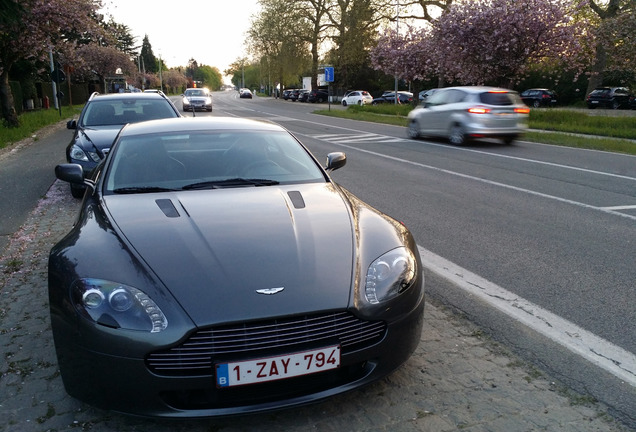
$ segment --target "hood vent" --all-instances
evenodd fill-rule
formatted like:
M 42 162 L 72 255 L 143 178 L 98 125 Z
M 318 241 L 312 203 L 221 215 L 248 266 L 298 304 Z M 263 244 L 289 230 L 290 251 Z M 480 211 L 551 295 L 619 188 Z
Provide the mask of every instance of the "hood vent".
M 289 198 L 291 199 L 292 203 L 296 209 L 300 209 L 305 208 L 305 203 L 303 198 L 300 192 L 298 191 L 289 191 L 288 194 Z
M 158 199 L 154 201 L 167 217 L 172 218 L 180 217 L 180 215 L 176 208 L 170 199 Z

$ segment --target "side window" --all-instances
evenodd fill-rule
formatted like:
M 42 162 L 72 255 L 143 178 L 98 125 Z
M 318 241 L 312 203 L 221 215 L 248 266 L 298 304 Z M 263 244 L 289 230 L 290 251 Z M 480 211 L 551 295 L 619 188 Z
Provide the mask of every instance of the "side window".
M 466 95 L 464 91 L 459 90 L 455 89 L 456 90 L 451 90 L 447 92 L 446 104 L 447 103 L 459 103 L 464 101 Z
M 426 100 L 426 105 L 435 106 L 442 105 L 447 103 L 448 95 L 449 91 L 443 90 L 441 91 L 437 91 Z

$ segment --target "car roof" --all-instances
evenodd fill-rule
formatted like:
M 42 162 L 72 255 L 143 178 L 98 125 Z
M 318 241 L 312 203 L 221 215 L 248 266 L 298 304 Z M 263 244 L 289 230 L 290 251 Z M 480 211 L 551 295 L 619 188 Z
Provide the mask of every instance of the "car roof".
M 99 93 L 95 93 L 90 97 L 89 101 L 100 100 L 110 100 L 133 99 L 140 100 L 149 99 L 147 100 L 156 99 L 167 99 L 162 93 L 158 92 L 137 92 L 135 93 L 109 93 L 105 94 Z
M 182 117 L 178 118 L 169 118 L 128 124 L 122 130 L 120 136 L 130 136 L 157 133 L 172 133 L 202 131 L 219 131 L 223 130 L 244 131 L 250 132 L 255 131 L 286 131 L 282 126 L 269 122 L 249 119 L 229 117 Z
M 463 90 L 470 93 L 479 93 L 493 91 L 502 92 L 517 93 L 516 91 L 509 89 L 499 87 L 483 86 L 456 86 L 452 87 L 447 87 L 438 90 L 443 90 L 456 89 Z

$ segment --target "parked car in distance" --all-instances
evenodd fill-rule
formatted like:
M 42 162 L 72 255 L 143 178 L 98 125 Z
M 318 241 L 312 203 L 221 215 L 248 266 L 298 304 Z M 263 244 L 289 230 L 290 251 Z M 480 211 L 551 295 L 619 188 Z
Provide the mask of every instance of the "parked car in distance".
M 302 98 L 302 95 L 309 91 L 306 89 L 295 89 L 290 93 L 289 98 L 292 102 L 295 102 Z
M 437 88 L 433 88 L 433 89 L 424 90 L 419 92 L 419 99 L 420 103 L 424 102 L 427 98 L 433 94 L 437 90 L 439 90 Z
M 529 89 L 522 92 L 520 96 L 524 104 L 530 107 L 536 108 L 543 107 L 551 107 L 556 106 L 557 102 L 557 97 L 556 93 L 552 90 L 540 88 L 536 88 L 534 89 Z
M 241 98 L 247 98 L 252 99 L 253 95 L 253 93 L 248 89 L 241 89 L 239 96 Z
M 508 144 L 526 131 L 529 112 L 529 108 L 522 102 L 517 92 L 501 88 L 473 86 L 443 88 L 437 91 L 423 104 L 411 111 L 408 116 L 408 133 L 411 138 L 417 138 L 426 136 L 447 138 L 452 144 L 461 145 L 473 139 L 486 138 L 499 138 Z
M 598 107 L 602 107 L 614 109 L 628 108 L 629 106 L 631 94 L 628 88 L 624 87 L 596 87 L 587 97 L 586 102 L 589 109 L 594 109 Z
M 390 91 L 384 93 L 381 97 L 373 99 L 372 104 L 375 105 L 383 103 L 395 103 L 396 97 L 394 91 Z M 402 91 L 398 91 L 398 104 L 405 104 L 412 103 L 413 98 L 413 94 L 410 92 Z
M 310 92 L 308 89 L 304 89 L 299 92 L 296 100 L 300 102 L 307 102 L 309 97 Z
M 49 253 L 48 282 L 51 326 L 62 381 L 67 392 L 79 400 L 101 408 L 142 416 L 182 418 L 239 415 L 295 407 L 347 392 L 385 377 L 403 364 L 417 348 L 422 335 L 424 300 L 424 272 L 415 239 L 403 224 L 367 204 L 333 181 L 329 173 L 346 165 L 344 152 L 328 153 L 325 167 L 288 131 L 272 123 L 237 118 L 199 117 L 132 124 L 123 128 L 105 162 L 94 172 L 92 189 L 86 194 L 76 225 Z M 76 183 L 84 181 L 80 165 L 65 164 L 56 166 L 57 178 Z
M 343 98 L 341 102 L 343 106 L 354 105 L 361 105 L 372 104 L 374 99 L 371 94 L 366 91 L 362 90 L 355 90 L 347 93 Z
M 282 98 L 285 100 L 289 100 L 291 96 L 292 93 L 298 89 L 285 89 L 282 94 Z
M 204 88 L 188 88 L 182 95 L 182 108 L 184 112 L 189 112 L 195 110 L 204 110 L 210 112 L 213 110 L 212 101 L 212 97 L 208 89 Z
M 308 102 L 315 103 L 322 103 L 328 101 L 329 97 L 329 95 L 328 90 L 324 89 L 315 89 L 311 91 L 310 91 L 308 95 Z
M 105 94 L 93 93 L 85 105 L 77 120 L 73 119 L 67 122 L 67 128 L 75 131 L 65 151 L 67 162 L 81 165 L 85 177 L 89 177 L 96 166 L 107 154 L 116 136 L 125 124 L 163 118 L 170 118 L 181 117 L 179 111 L 166 95 L 160 92 L 119 93 Z M 71 192 L 73 197 L 80 198 L 84 195 L 85 186 L 77 184 L 71 184 Z

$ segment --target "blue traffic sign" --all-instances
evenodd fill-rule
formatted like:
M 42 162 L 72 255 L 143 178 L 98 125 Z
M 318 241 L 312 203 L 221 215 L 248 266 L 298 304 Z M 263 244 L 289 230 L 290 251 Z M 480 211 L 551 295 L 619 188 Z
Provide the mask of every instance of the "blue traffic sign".
M 334 80 L 334 68 L 332 67 L 325 67 L 324 70 L 325 78 L 325 82 L 333 82 Z

